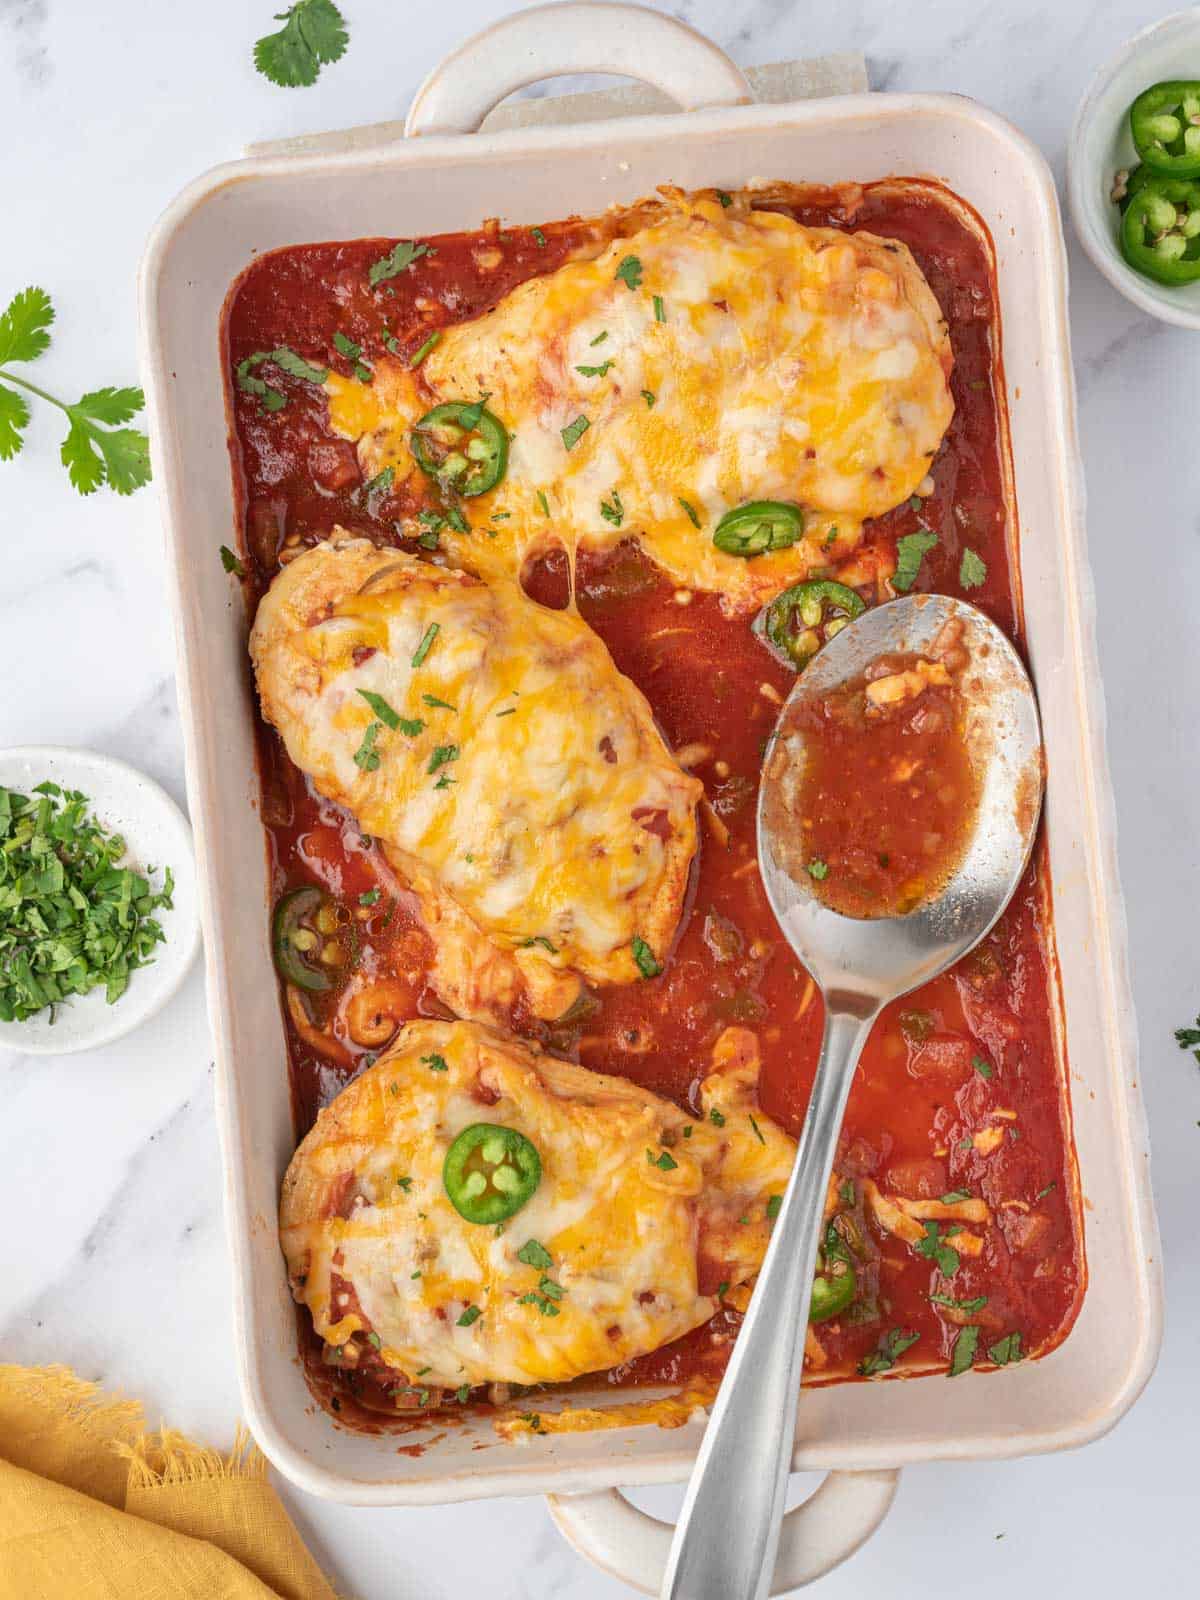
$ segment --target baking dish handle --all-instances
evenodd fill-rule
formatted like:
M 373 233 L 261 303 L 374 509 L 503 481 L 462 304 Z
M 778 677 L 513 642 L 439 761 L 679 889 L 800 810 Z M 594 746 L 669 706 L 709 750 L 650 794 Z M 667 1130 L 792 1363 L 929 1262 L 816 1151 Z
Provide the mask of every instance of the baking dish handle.
M 889 1511 L 898 1485 L 899 1470 L 830 1472 L 814 1494 L 784 1517 L 770 1596 L 780 1596 L 814 1581 L 845 1561 L 871 1536 Z M 635 1507 L 616 1489 L 587 1494 L 546 1496 L 552 1518 L 569 1543 L 597 1567 L 646 1594 L 659 1595 L 674 1528 Z M 730 1515 L 736 1515 L 736 1494 L 730 1494 Z
M 751 103 L 754 94 L 740 69 L 711 41 L 676 18 L 632 4 L 585 0 L 538 6 L 504 18 L 471 38 L 433 69 L 415 96 L 404 126 L 407 136 L 474 132 L 493 108 L 514 91 L 542 79 L 568 73 L 595 72 L 632 77 L 653 85 L 684 109 Z

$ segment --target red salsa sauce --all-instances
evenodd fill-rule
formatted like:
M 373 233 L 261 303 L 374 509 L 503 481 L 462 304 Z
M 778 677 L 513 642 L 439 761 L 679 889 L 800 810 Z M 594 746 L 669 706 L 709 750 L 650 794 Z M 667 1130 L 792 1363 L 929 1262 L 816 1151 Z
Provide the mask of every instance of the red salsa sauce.
M 788 814 L 816 897 L 843 915 L 860 918 L 902 915 L 940 894 L 962 861 L 978 810 L 979 778 L 967 744 L 964 702 L 945 660 L 898 654 L 880 656 L 857 678 L 798 705 L 789 713 L 788 728 L 803 737 L 804 769 L 796 799 Z
M 867 1045 L 851 1096 L 836 1164 L 850 1226 L 861 1246 L 855 1307 L 819 1326 L 819 1361 L 810 1347 L 809 1381 L 852 1378 L 858 1370 L 947 1370 L 964 1313 L 930 1299 L 978 1302 L 979 1348 L 1035 1357 L 1059 1344 L 1073 1324 L 1087 1283 L 1063 1059 L 1056 1047 L 1057 990 L 1046 854 L 1040 845 L 1013 902 L 992 933 L 956 968 L 883 1012 Z M 623 1075 L 687 1107 L 710 1068 L 713 1042 L 730 1023 L 754 1028 L 761 1044 L 763 1109 L 798 1134 L 823 1032 L 821 998 L 775 926 L 756 868 L 754 813 L 763 752 L 794 675 L 707 593 L 686 602 L 633 543 L 578 561 L 577 604 L 623 671 L 643 690 L 671 747 L 704 747 L 693 769 L 705 784 L 702 840 L 677 941 L 660 979 L 600 993 L 598 1008 L 572 1025 L 548 1025 L 516 1011 L 512 1028 L 589 1067 Z M 333 335 L 358 345 L 367 364 L 387 352 L 411 359 L 438 327 L 479 315 L 526 278 L 553 270 L 596 225 L 574 222 L 439 237 L 413 268 L 372 289 L 368 270 L 395 242 L 381 239 L 283 248 L 251 264 L 229 294 L 223 332 L 231 398 L 233 455 L 251 605 L 285 561 L 337 525 L 412 550 L 396 518 L 417 507 L 367 493 L 352 444 L 331 434 L 323 390 L 299 379 L 272 377 L 288 403 L 270 412 L 233 377 L 250 355 L 286 345 L 316 363 L 353 371 Z M 984 229 L 935 183 L 906 181 L 756 200 L 811 224 L 869 230 L 907 243 L 943 309 L 952 339 L 954 418 L 932 467 L 933 493 L 867 525 L 865 543 L 889 545 L 922 528 L 936 535 L 913 588 L 962 595 L 961 558 L 969 548 L 987 570 L 968 595 L 1020 644 L 1020 597 L 1008 547 L 1007 449 L 993 260 Z M 358 903 L 379 884 L 376 849 L 344 811 L 315 795 L 270 728 L 259 725 L 263 806 L 275 895 L 314 882 L 353 910 L 352 966 L 394 983 L 394 1016 L 449 1016 L 426 979 L 431 949 L 411 897 L 389 891 L 371 906 Z M 915 1248 L 879 1227 L 864 1202 L 865 1185 L 917 1202 L 963 1193 L 984 1199 L 992 1216 L 977 1254 L 963 1253 L 949 1283 L 937 1263 L 952 1225 L 925 1225 L 926 1243 Z M 333 1041 L 285 1013 L 297 1135 L 372 1056 L 334 1018 Z M 617 1386 L 719 1377 L 740 1317 L 726 1306 L 703 1329 L 599 1378 Z M 304 1316 L 302 1346 L 318 1397 L 361 1423 L 352 1375 L 321 1368 L 319 1343 Z M 552 556 L 525 573 L 526 589 L 545 604 L 565 603 L 565 562 Z

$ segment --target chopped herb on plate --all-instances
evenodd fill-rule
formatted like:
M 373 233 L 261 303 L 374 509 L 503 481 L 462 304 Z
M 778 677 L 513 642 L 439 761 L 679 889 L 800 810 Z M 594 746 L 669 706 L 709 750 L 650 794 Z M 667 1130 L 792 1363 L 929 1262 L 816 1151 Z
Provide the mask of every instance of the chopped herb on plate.
M 162 889 L 152 890 L 148 875 L 120 863 L 126 852 L 125 842 L 87 812 L 87 796 L 45 781 L 29 795 L 0 786 L 0 1021 L 22 1021 L 75 995 L 103 986 L 110 1005 L 124 993 L 133 971 L 148 964 L 165 935 L 153 912 L 172 907 L 173 878 L 169 868 L 164 871 Z

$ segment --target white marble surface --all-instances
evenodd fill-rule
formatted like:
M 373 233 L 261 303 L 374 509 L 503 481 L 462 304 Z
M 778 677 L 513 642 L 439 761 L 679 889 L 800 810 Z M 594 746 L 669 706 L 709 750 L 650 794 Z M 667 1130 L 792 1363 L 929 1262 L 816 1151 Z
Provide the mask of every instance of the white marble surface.
M 991 1465 L 935 1464 L 905 1475 L 896 1509 L 875 1541 L 823 1586 L 828 1597 L 917 1595 L 931 1573 L 976 1600 L 1008 1600 L 1015 1582 L 1039 1600 L 1066 1587 L 1099 1596 L 1192 1585 L 1200 1254 L 1193 1212 L 1200 1139 L 1200 1073 L 1171 1037 L 1200 1007 L 1195 910 L 1200 893 L 1196 826 L 1200 776 L 1194 689 L 1200 678 L 1200 481 L 1194 432 L 1200 341 L 1134 313 L 1072 248 L 1072 314 L 1123 871 L 1168 1280 L 1169 1330 L 1158 1373 L 1139 1405 L 1109 1438 L 1078 1454 Z M 427 69 L 469 30 L 511 9 L 505 0 L 467 0 L 447 8 L 343 0 L 353 30 L 349 54 L 310 90 L 279 91 L 252 72 L 249 43 L 270 28 L 271 0 L 149 5 L 140 0 L 0 0 L 0 301 L 28 281 L 46 285 L 59 308 L 55 347 L 41 364 L 46 382 L 69 390 L 134 380 L 134 274 L 143 239 L 156 214 L 186 180 L 256 139 L 383 119 L 402 110 Z M 207 1028 L 199 969 L 167 1012 L 117 1047 L 56 1062 L 0 1055 L 1 1360 L 60 1362 L 144 1396 L 150 1413 L 226 1441 L 237 1416 Z M 154 493 L 79 501 L 58 465 L 59 420 L 40 407 L 23 457 L 0 467 L 0 744 L 46 741 L 90 745 L 139 763 L 183 800 L 181 753 Z M 858 0 L 832 7 L 688 0 L 678 9 L 746 64 L 849 48 L 865 50 L 875 88 L 962 90 L 1004 113 L 1039 141 L 1061 179 L 1069 118 L 1092 70 L 1125 37 L 1160 14 L 1152 0 L 1000 0 L 988 7 L 935 0 L 918 7 Z M 288 1495 L 297 1518 L 349 1597 L 609 1600 L 626 1590 L 586 1567 L 562 1544 L 537 1500 L 385 1513 L 334 1508 Z M 678 1495 L 660 1490 L 642 1502 L 666 1511 Z

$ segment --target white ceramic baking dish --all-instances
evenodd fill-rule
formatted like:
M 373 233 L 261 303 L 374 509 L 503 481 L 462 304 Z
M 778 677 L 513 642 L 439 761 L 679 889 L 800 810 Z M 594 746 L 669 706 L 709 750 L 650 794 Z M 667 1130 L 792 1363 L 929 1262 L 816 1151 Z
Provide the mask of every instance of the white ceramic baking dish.
M 267 880 L 258 798 L 243 606 L 216 556 L 235 525 L 217 328 L 227 287 L 255 253 L 286 244 L 384 234 L 423 236 L 476 226 L 489 215 L 524 224 L 635 200 L 663 182 L 735 188 L 759 177 L 828 182 L 933 174 L 973 205 L 996 243 L 1029 654 L 1041 697 L 1049 771 L 1047 822 L 1074 1127 L 1082 1180 L 1090 1286 L 1074 1332 L 1051 1356 L 998 1374 L 808 1389 L 800 1401 L 795 1466 L 832 1471 L 819 1496 L 790 1516 L 773 1592 L 816 1576 L 854 1549 L 887 1511 L 900 1465 L 937 1457 L 982 1458 L 1078 1446 L 1107 1430 L 1132 1402 L 1151 1373 L 1160 1337 L 1160 1284 L 1104 735 L 1067 327 L 1065 254 L 1052 176 L 1038 152 L 1010 125 L 964 98 L 868 94 L 785 105 L 748 105 L 746 80 L 710 43 L 661 13 L 594 4 L 550 7 L 512 17 L 452 56 L 417 95 L 405 139 L 345 152 L 245 160 L 209 172 L 173 202 L 150 238 L 141 273 L 142 342 L 156 475 L 165 515 L 191 806 L 201 877 L 238 1354 L 247 1419 L 268 1456 L 295 1484 L 319 1496 L 375 1506 L 554 1491 L 556 1517 L 584 1552 L 641 1588 L 655 1588 L 669 1532 L 613 1492 L 619 1486 L 683 1479 L 696 1453 L 701 1423 L 668 1433 L 651 1427 L 500 1443 L 484 1419 L 447 1432 L 418 1456 L 396 1453 L 395 1441 L 344 1432 L 312 1403 L 296 1359 L 296 1324 L 274 1229 L 279 1180 L 294 1143 L 282 1028 L 267 938 Z M 583 69 L 625 73 L 653 82 L 689 111 L 584 125 L 473 134 L 488 108 L 524 82 Z

